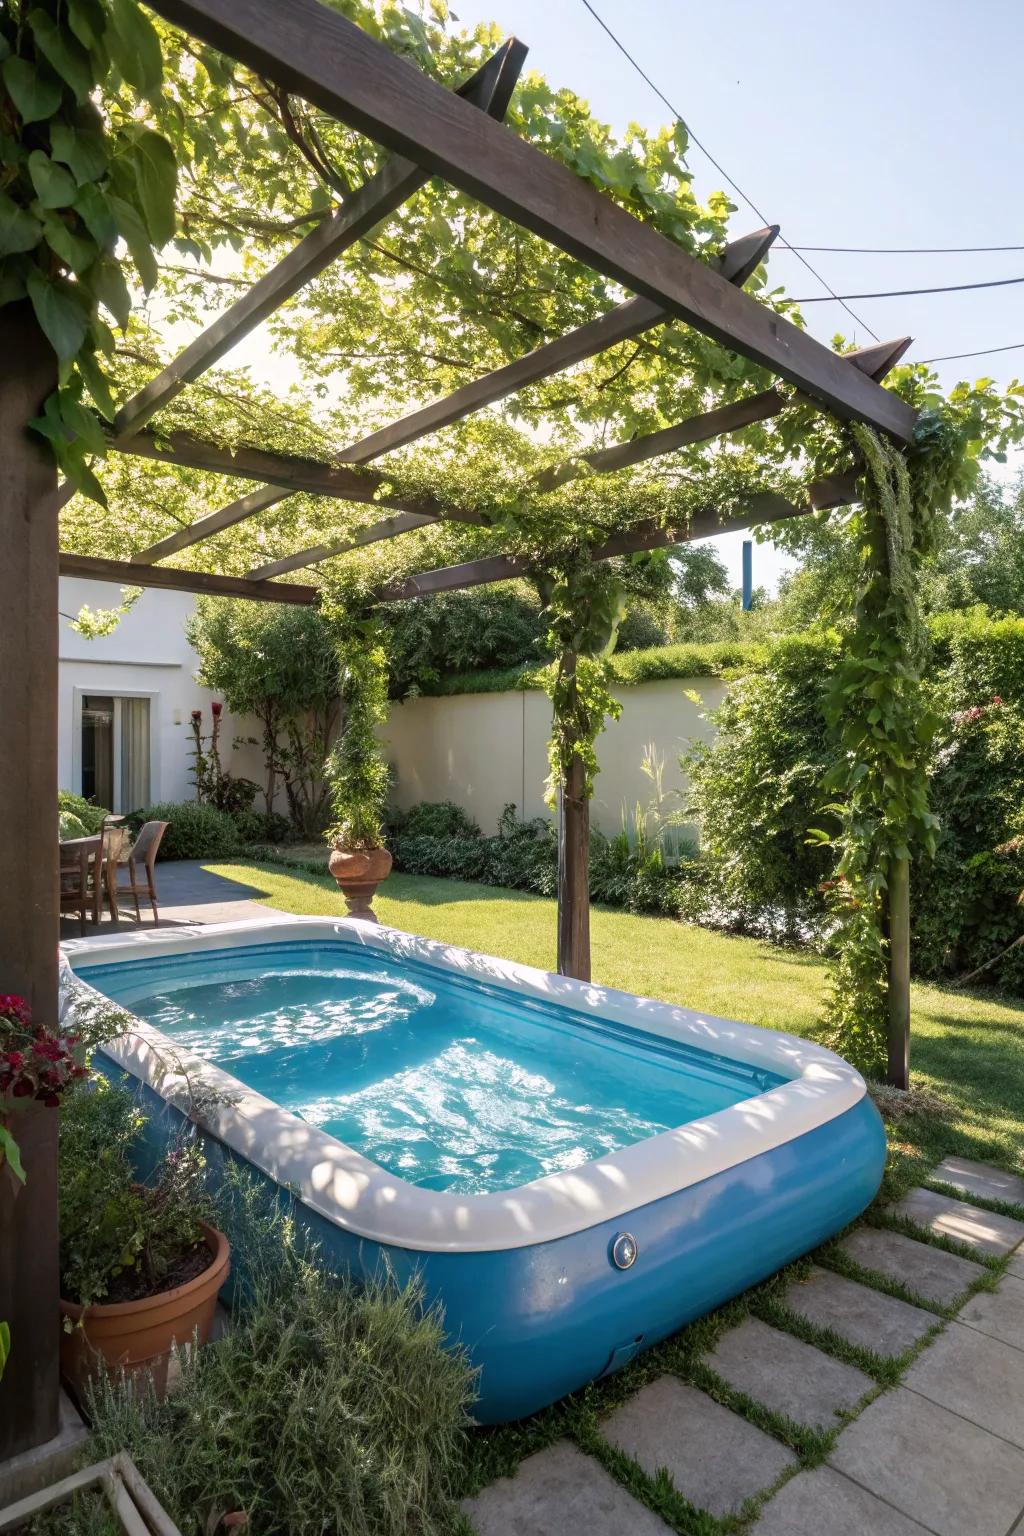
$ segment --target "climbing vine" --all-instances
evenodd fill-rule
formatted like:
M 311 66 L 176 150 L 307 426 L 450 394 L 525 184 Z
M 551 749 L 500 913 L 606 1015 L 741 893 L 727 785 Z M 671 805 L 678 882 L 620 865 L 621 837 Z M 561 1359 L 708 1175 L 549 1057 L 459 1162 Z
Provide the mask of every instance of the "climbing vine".
M 927 656 L 927 635 L 917 597 L 918 573 L 931 548 L 937 509 L 948 497 L 964 451 L 964 436 L 948 413 L 927 410 L 921 417 L 907 456 L 860 424 L 848 428 L 851 446 L 864 465 L 860 508 L 852 515 L 850 532 L 860 552 L 860 580 L 854 610 L 854 625 L 826 701 L 826 716 L 842 755 L 822 785 L 832 798 L 826 809 L 839 820 L 836 836 L 812 829 L 811 840 L 832 842 L 838 854 L 831 890 L 837 922 L 835 959 L 830 970 L 825 1012 L 833 1046 L 864 1071 L 877 1075 L 885 1062 L 888 997 L 887 883 L 895 862 L 934 851 L 936 819 L 928 809 L 927 760 L 938 719 L 929 706 L 922 678 Z
M 115 338 L 106 317 L 123 329 L 133 303 L 115 247 L 123 239 L 147 293 L 158 279 L 155 251 L 171 239 L 175 231 L 176 157 L 169 140 L 146 123 L 144 114 L 127 111 L 116 122 L 94 103 L 101 87 L 114 79 L 151 103 L 160 99 L 163 79 L 162 50 L 155 28 L 134 0 L 9 0 L 0 10 L 0 306 L 27 299 L 59 362 L 59 383 L 33 427 L 49 441 L 60 468 L 79 487 L 101 503 L 105 496 L 86 459 L 105 450 L 104 429 L 85 399 L 86 391 L 99 414 L 110 422 L 116 413 L 105 360 L 115 353 Z
M 388 712 L 388 662 L 380 619 L 366 610 L 365 601 L 347 585 L 334 587 L 322 600 L 322 610 L 334 637 L 338 658 L 342 715 L 339 737 L 325 764 L 325 774 L 331 793 L 333 820 L 327 831 L 327 840 L 351 852 L 381 847 L 390 773 L 375 732 L 386 720 Z

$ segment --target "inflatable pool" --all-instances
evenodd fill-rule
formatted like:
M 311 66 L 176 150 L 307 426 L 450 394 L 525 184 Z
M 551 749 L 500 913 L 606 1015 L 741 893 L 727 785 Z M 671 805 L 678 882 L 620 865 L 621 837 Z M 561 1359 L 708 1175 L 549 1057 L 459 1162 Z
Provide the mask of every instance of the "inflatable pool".
M 224 1155 L 243 1160 L 294 1198 L 330 1262 L 361 1275 L 389 1266 L 400 1279 L 419 1273 L 429 1299 L 443 1303 L 449 1336 L 465 1346 L 480 1373 L 476 1415 L 482 1423 L 519 1418 L 625 1363 L 635 1354 L 812 1248 L 852 1220 L 874 1198 L 885 1162 L 885 1133 L 859 1074 L 841 1059 L 808 1041 L 570 979 L 358 921 L 269 917 L 264 921 L 105 935 L 68 941 L 63 952 L 79 979 L 134 1014 L 138 1025 L 97 1057 L 103 1070 L 128 1073 L 179 1115 L 192 1108 L 187 1081 L 201 1077 L 220 1097 L 195 1118 Z

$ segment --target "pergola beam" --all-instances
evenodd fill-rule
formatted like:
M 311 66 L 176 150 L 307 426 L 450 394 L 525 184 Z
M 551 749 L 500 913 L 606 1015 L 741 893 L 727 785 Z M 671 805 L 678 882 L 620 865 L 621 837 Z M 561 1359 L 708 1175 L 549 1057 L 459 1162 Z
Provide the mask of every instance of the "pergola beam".
M 246 573 L 246 581 L 266 580 L 319 563 L 356 548 L 388 539 L 409 531 L 436 523 L 439 519 L 432 516 L 413 513 L 400 513 L 369 526 L 348 537 L 303 550 L 265 564 Z
M 284 583 L 254 582 L 244 578 L 165 567 L 138 567 L 128 562 L 61 552 L 59 558 L 60 575 L 110 582 L 125 586 L 134 586 L 293 604 L 312 604 L 319 600 L 320 593 L 317 587 Z
M 594 320 L 426 406 L 370 434 L 341 451 L 337 457 L 343 463 L 365 464 L 453 423 L 533 383 L 552 376 L 615 345 L 634 338 L 673 318 L 663 307 L 645 298 L 632 298 Z M 728 243 L 716 267 L 729 282 L 741 286 L 766 256 L 779 231 L 778 225 L 766 227 Z
M 391 157 L 372 178 L 346 198 L 341 206 L 308 235 L 120 409 L 114 421 L 115 439 L 128 439 L 154 415 L 340 255 L 389 217 L 430 179 L 430 172 L 400 155 Z M 477 109 L 504 117 L 528 49 L 512 37 L 456 92 Z
M 287 7 L 270 0 L 156 0 L 155 9 L 165 18 L 399 154 L 444 176 L 452 185 L 692 325 L 721 344 L 778 374 L 843 418 L 861 420 L 903 442 L 909 441 L 917 413 L 780 314 L 733 287 L 720 275 L 600 193 L 571 170 L 448 91 L 337 12 L 312 0 L 289 0 Z

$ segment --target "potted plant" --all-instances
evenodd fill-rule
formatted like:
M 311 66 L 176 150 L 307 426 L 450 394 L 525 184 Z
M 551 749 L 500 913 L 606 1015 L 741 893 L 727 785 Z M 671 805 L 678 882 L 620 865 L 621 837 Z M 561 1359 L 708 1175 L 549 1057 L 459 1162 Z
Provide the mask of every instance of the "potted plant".
M 61 1368 L 66 1380 L 80 1398 L 88 1377 L 101 1365 L 130 1372 L 149 1371 L 159 1394 L 165 1390 L 172 1347 L 209 1340 L 219 1291 L 230 1271 L 228 1239 L 212 1225 L 212 1205 L 205 1188 L 205 1162 L 200 1143 L 186 1130 L 161 1159 L 146 1182 L 136 1182 L 135 1161 L 142 1149 L 146 1120 L 129 1091 L 98 1077 L 67 1096 L 62 1119 L 59 1158 L 61 1309 L 64 1322 L 61 1344 Z
M 376 922 L 371 902 L 378 886 L 392 870 L 392 856 L 383 843 L 384 814 L 389 784 L 389 771 L 380 749 L 375 729 L 388 714 L 385 654 L 371 635 L 362 635 L 344 649 L 341 670 L 341 694 L 344 711 L 341 735 L 327 762 L 326 771 L 331 788 L 334 820 L 326 835 L 332 847 L 328 867 L 344 896 L 350 916 Z

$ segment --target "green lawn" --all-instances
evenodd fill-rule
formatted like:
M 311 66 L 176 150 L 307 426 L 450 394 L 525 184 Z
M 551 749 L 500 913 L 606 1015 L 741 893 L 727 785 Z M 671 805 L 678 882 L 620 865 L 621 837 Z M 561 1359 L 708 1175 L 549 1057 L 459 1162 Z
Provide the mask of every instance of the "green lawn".
M 1024 1171 L 1024 1004 L 986 992 L 963 992 L 935 986 L 914 985 L 912 1021 L 912 1072 L 915 1086 L 931 1091 L 916 1109 L 890 1124 L 891 1163 L 886 1185 L 890 1194 L 921 1177 L 927 1165 L 949 1152 L 996 1161 Z M 816 957 L 661 919 L 596 908 L 592 916 L 593 980 L 601 983 L 762 1026 L 814 1035 L 823 981 L 823 964 Z M 410 932 L 549 969 L 555 962 L 555 902 L 521 893 L 436 878 L 393 875 L 382 888 L 374 906 L 382 922 Z M 344 907 L 334 882 L 328 877 L 247 862 L 206 866 L 253 888 L 254 899 L 291 913 L 338 916 Z M 934 1094 L 949 1107 L 944 1114 Z

